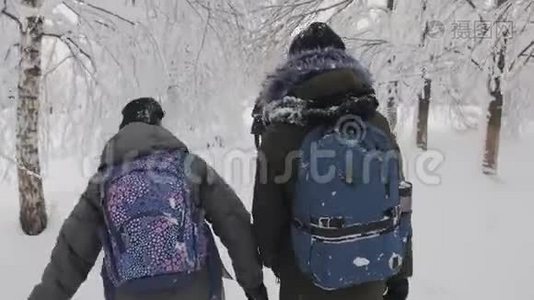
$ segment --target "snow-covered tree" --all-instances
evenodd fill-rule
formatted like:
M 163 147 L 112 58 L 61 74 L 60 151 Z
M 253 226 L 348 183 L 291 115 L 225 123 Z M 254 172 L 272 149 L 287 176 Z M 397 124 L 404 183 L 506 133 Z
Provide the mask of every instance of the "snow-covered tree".
M 38 131 L 40 104 L 40 88 L 42 71 L 41 66 L 41 60 L 42 42 L 44 30 L 44 20 L 39 11 L 43 2 L 38 0 L 22 0 L 20 8 L 25 11 L 20 19 L 9 11 L 7 0 L 5 0 L 1 11 L 3 17 L 7 17 L 17 25 L 20 38 L 18 45 L 20 52 L 18 91 L 18 98 L 16 112 L 16 162 L 18 174 L 18 182 L 20 202 L 20 219 L 23 231 L 30 235 L 36 235 L 40 233 L 46 228 L 47 220 L 39 155 L 39 138 Z
M 526 115 L 518 114 L 517 111 L 528 113 L 531 101 L 530 96 L 533 92 L 529 85 L 524 85 L 524 79 L 533 72 L 530 64 L 534 48 L 534 31 L 532 20 L 534 13 L 534 4 L 530 1 L 520 1 L 497 0 L 493 1 L 466 1 L 467 5 L 463 7 L 462 11 L 457 12 L 459 18 L 474 20 L 471 24 L 472 28 L 463 27 L 463 34 L 472 34 L 467 38 L 454 40 L 454 45 L 458 58 L 451 77 L 455 77 L 451 85 L 465 97 L 476 98 L 487 111 L 487 129 L 483 159 L 483 168 L 485 174 L 496 174 L 498 167 L 498 159 L 501 136 L 501 127 L 504 123 L 511 132 L 516 132 L 523 122 L 527 121 Z
M 292 34 L 310 22 L 318 20 L 330 22 L 349 42 L 355 54 L 368 64 L 377 81 L 376 88 L 391 123 L 396 126 L 397 103 L 401 101 L 405 105 L 417 105 L 418 117 L 416 129 L 417 145 L 426 150 L 428 142 L 428 116 L 430 103 L 449 106 L 451 123 L 458 128 L 476 128 L 476 116 L 471 113 L 469 106 L 488 106 L 488 128 L 484 164 L 485 170 L 496 170 L 501 122 L 505 125 L 505 130 L 517 134 L 524 123 L 531 117 L 531 90 L 524 83 L 533 70 L 527 66 L 534 60 L 533 24 L 532 20 L 534 5 L 531 1 L 479 0 L 459 0 L 442 2 L 425 0 L 401 1 L 384 0 L 354 1 L 315 0 L 309 1 L 273 1 L 262 6 L 263 16 L 260 29 L 266 31 L 262 37 L 266 47 L 279 47 L 289 41 Z
M 244 57 L 241 52 L 243 32 L 241 5 L 238 1 L 136 1 L 130 2 L 73 0 L 36 2 L 34 7 L 27 9 L 20 3 L 14 3 L 6 0 L 0 8 L 2 12 L 0 20 L 7 30 L 2 32 L 7 41 L 19 41 L 20 53 L 13 53 L 11 48 L 2 48 L 9 62 L 2 63 L 2 91 L 1 114 L 10 117 L 15 102 L 23 113 L 18 113 L 18 133 L 17 156 L 12 148 L 2 149 L 2 167 L 6 165 L 19 170 L 21 209 L 23 228 L 28 234 L 38 234 L 45 226 L 45 210 L 39 164 L 39 147 L 44 151 L 41 155 L 45 164 L 51 158 L 75 156 L 86 165 L 83 169 L 88 172 L 94 172 L 103 143 L 113 134 L 120 121 L 120 110 L 132 97 L 153 96 L 162 102 L 167 112 L 166 125 L 195 147 L 224 144 L 228 132 L 240 136 L 241 120 L 235 117 L 240 111 L 248 92 L 244 88 L 236 92 L 235 86 L 245 86 L 249 79 L 241 67 Z M 21 77 L 18 101 L 13 101 L 12 88 L 17 86 L 9 78 L 14 70 L 33 77 Z M 3 144 L 12 145 L 15 141 L 9 132 L 15 124 L 7 121 L 1 123 L 7 130 L 0 137 Z M 11 30 L 20 28 L 20 38 L 14 39 Z M 28 180 L 36 184 L 29 193 Z M 9 64 L 20 59 L 21 64 L 16 66 Z

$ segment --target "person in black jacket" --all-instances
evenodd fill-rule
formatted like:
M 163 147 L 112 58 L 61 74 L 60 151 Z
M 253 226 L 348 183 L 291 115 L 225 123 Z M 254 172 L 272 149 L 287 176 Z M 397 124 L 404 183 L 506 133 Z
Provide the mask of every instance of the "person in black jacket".
M 330 27 L 322 23 L 314 23 L 295 38 L 290 48 L 288 60 L 271 75 L 267 79 L 255 106 L 253 131 L 257 136 L 256 140 L 259 150 L 253 205 L 254 228 L 263 264 L 272 270 L 280 280 L 280 300 L 311 300 L 315 299 L 328 300 L 382 300 L 387 289 L 386 299 L 402 300 L 407 298 L 407 279 L 411 274 L 411 254 L 407 255 L 402 272 L 388 283 L 384 282 L 373 282 L 342 290 L 326 291 L 317 287 L 300 271 L 295 262 L 290 237 L 292 214 L 291 210 L 298 162 L 292 155 L 298 151 L 306 135 L 312 128 L 317 119 L 328 118 L 334 107 L 346 106 L 343 113 L 356 114 L 382 130 L 389 136 L 396 149 L 399 150 L 395 137 L 391 131 L 387 119 L 377 111 L 378 102 L 374 96 L 371 75 L 358 61 L 346 53 L 343 41 Z M 339 102 L 348 95 L 366 99 L 355 105 Z
M 70 215 L 65 221 L 59 233 L 50 261 L 43 274 L 41 282 L 34 288 L 28 300 L 67 300 L 72 298 L 93 267 L 102 249 L 102 242 L 100 234 L 105 226 L 102 203 L 101 186 L 105 181 L 102 173 L 98 172 L 89 182 L 88 186 Z M 205 161 L 190 153 L 192 184 L 193 197 L 198 200 L 215 233 L 228 249 L 238 281 L 247 295 L 248 299 L 267 300 L 267 294 L 263 281 L 262 268 L 258 260 L 250 216 L 241 201 L 232 189 Z M 128 104 L 123 111 L 124 118 L 119 131 L 107 144 L 103 152 L 101 171 L 106 164 L 117 164 L 161 150 L 187 150 L 186 146 L 171 133 L 160 125 L 164 115 L 160 105 L 154 99 L 145 98 L 135 100 Z M 191 284 L 187 288 L 146 295 L 122 294 L 114 289 L 105 271 L 102 273 L 107 300 L 143 300 L 149 298 L 155 300 L 209 300 L 222 298 L 222 265 L 217 253 L 210 253 L 216 257 L 215 265 L 210 265 L 193 277 Z M 220 288 L 211 296 L 210 291 L 215 287 Z M 218 294 L 218 298 L 211 298 Z

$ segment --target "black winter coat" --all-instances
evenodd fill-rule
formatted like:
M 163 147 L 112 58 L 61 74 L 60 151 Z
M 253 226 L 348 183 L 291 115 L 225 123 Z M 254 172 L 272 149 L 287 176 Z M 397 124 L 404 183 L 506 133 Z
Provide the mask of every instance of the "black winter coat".
M 267 126 L 265 131 L 261 136 L 261 145 L 259 150 L 253 206 L 254 228 L 263 264 L 274 271 L 281 281 L 280 300 L 311 300 L 315 299 L 332 300 L 382 300 L 386 282 L 376 282 L 338 291 L 329 292 L 316 287 L 296 266 L 290 239 L 290 230 L 292 219 L 291 209 L 298 164 L 298 159 L 291 155 L 299 150 L 306 135 L 317 123 L 322 121 L 333 107 L 341 105 L 347 95 L 357 97 L 371 96 L 372 92 L 370 76 L 358 63 L 339 50 L 329 50 L 306 54 L 289 62 L 268 79 L 266 86 L 258 101 L 256 111 L 261 113 Z M 363 106 L 350 107 L 343 113 L 352 113 L 360 115 L 390 136 L 393 143 L 399 148 L 386 118 L 376 111 L 378 104 L 373 97 L 369 97 Z M 405 278 L 411 274 L 411 255 L 409 255 L 400 278 Z M 284 181 L 278 180 L 283 173 L 289 180 Z M 314 103 L 314 108 L 309 108 L 310 103 Z M 295 71 L 293 66 L 299 66 Z
M 34 288 L 28 300 L 67 300 L 72 298 L 93 267 L 102 248 L 99 234 L 105 226 L 101 204 L 101 183 L 104 182 L 102 173 L 98 173 L 90 181 L 86 190 L 70 215 L 65 221 L 59 233 L 56 245 L 52 252 L 51 260 L 44 272 L 41 282 Z M 258 260 L 250 215 L 229 185 L 211 168 L 202 159 L 190 153 L 191 175 L 194 180 L 192 188 L 194 196 L 203 210 L 215 233 L 228 249 L 238 281 L 245 290 L 255 289 L 262 284 L 262 269 Z M 186 146 L 168 131 L 161 127 L 139 123 L 132 123 L 124 128 L 114 137 L 107 144 L 102 157 L 102 169 L 108 164 L 116 165 L 125 160 L 148 154 L 154 151 L 186 149 Z M 156 295 L 150 295 L 150 299 L 167 300 L 208 300 L 211 283 L 207 269 L 197 275 L 190 288 Z M 123 300 L 140 300 L 147 299 L 146 295 L 108 295 L 106 299 Z

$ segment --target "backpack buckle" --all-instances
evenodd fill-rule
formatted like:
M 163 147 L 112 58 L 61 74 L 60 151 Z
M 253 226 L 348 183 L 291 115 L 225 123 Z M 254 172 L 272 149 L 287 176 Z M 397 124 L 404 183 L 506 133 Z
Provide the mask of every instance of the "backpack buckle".
M 319 228 L 332 229 L 342 229 L 345 223 L 345 219 L 342 217 L 322 217 L 318 219 L 318 224 Z
M 322 217 L 318 219 L 318 224 L 320 228 L 329 228 L 330 226 L 330 218 L 326 217 Z

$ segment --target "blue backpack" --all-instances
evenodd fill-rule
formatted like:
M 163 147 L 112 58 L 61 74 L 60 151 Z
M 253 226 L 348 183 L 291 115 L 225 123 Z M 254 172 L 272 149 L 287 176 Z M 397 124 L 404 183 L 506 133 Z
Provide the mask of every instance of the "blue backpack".
M 208 260 L 209 244 L 212 237 L 211 232 L 205 221 L 201 209 L 196 207 L 184 168 L 187 153 L 181 151 L 175 152 L 158 152 L 112 168 L 104 187 L 103 209 L 106 229 L 103 235 L 105 256 L 104 261 L 104 272 L 115 288 L 130 292 L 155 292 L 175 289 L 188 285 L 192 280 L 192 275 L 206 267 Z
M 319 287 L 326 290 L 336 290 L 369 282 L 385 280 L 397 274 L 401 270 L 406 245 L 411 228 L 408 218 L 402 218 L 399 192 L 400 176 L 398 151 L 394 150 L 389 138 L 379 129 L 362 121 L 357 132 L 341 132 L 340 128 L 320 126 L 312 130 L 306 137 L 301 147 L 301 156 L 293 206 L 292 244 L 299 268 Z

